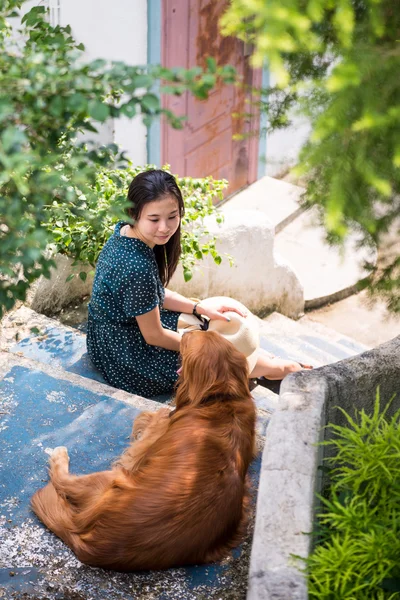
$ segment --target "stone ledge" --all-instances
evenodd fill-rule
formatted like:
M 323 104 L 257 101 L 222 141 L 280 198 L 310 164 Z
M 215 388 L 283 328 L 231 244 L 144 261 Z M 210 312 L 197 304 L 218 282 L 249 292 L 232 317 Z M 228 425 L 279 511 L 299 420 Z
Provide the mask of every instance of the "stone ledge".
M 400 389 L 400 336 L 374 349 L 336 363 L 308 372 L 303 371 L 289 376 L 283 381 L 281 388 L 282 405 L 273 415 L 269 425 L 267 439 L 263 454 L 249 577 L 248 600 L 307 600 L 307 585 L 299 563 L 294 567 L 294 556 L 306 558 L 310 548 L 314 514 L 315 492 L 320 486 L 320 479 L 317 470 L 322 461 L 322 448 L 316 445 L 323 435 L 326 422 L 343 424 L 345 420 L 338 406 L 351 414 L 357 409 L 371 410 L 375 400 L 376 390 L 379 385 L 382 406 Z M 398 393 L 390 408 L 391 414 L 400 407 L 400 396 Z

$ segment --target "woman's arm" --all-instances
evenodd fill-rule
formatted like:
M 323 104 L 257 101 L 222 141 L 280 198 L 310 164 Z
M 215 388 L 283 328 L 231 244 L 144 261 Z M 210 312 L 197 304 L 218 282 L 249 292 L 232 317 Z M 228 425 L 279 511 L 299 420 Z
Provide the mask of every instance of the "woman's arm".
M 168 329 L 164 329 L 161 324 L 159 307 L 157 305 L 154 309 L 142 315 L 136 316 L 139 328 L 147 344 L 160 347 L 179 352 L 180 348 L 181 335 L 177 332 Z M 193 308 L 193 302 L 189 301 L 192 306 Z
M 178 293 L 165 288 L 165 297 L 163 307 L 164 308 L 171 311 L 181 312 L 191 314 L 193 310 L 195 303 L 194 301 L 189 299 Z
M 196 303 L 198 315 L 199 314 L 205 316 L 211 319 L 230 320 L 222 314 L 228 311 L 236 312 L 243 317 L 247 317 L 247 313 L 245 313 L 232 303 L 227 302 L 227 304 L 217 304 L 210 306 L 203 306 L 202 302 L 197 303 L 187 298 L 176 292 L 165 289 L 165 298 L 163 307 L 168 310 L 187 313 L 191 314 Z

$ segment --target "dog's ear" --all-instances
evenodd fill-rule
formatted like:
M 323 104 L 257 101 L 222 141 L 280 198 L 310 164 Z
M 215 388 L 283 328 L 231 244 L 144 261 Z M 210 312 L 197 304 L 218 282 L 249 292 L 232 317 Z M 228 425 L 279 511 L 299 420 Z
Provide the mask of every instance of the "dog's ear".
M 189 403 L 196 406 L 211 396 L 216 395 L 230 397 L 247 397 L 249 393 L 248 370 L 246 358 L 232 344 L 217 333 L 213 332 L 195 331 L 184 335 L 181 343 L 182 363 L 181 377 L 176 398 L 176 404 L 177 408 Z

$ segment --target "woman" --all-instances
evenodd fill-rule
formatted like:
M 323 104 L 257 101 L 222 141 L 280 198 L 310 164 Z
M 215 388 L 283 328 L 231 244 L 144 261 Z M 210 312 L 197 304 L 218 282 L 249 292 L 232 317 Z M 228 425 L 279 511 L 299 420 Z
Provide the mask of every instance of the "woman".
M 228 319 L 223 312 L 233 311 L 245 316 L 238 308 L 225 304 L 212 308 L 204 306 L 166 288 L 178 264 L 181 249 L 180 244 L 181 219 L 184 213 L 184 205 L 181 192 L 173 175 L 162 170 L 150 170 L 141 173 L 134 178 L 129 188 L 128 197 L 131 205 L 127 213 L 133 224 L 120 222 L 116 225 L 114 233 L 105 245 L 99 257 L 89 309 L 87 341 L 89 356 L 108 382 L 115 387 L 147 397 L 151 397 L 172 391 L 177 378 L 181 336 L 177 329 L 178 318 L 181 312 L 205 316 L 211 319 Z M 299 363 L 261 356 L 251 374 L 251 378 L 265 377 L 269 379 L 281 379 L 287 374 L 301 369 Z

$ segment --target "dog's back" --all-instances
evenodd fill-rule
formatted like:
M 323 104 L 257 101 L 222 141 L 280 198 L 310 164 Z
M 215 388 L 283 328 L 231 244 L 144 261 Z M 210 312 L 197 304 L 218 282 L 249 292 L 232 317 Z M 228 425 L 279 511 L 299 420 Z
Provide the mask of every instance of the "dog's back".
M 118 570 L 160 569 L 178 565 L 203 563 L 217 560 L 238 543 L 243 532 L 247 499 L 246 472 L 253 453 L 255 412 L 251 398 L 245 401 L 215 402 L 197 408 L 185 407 L 171 417 L 168 430 L 149 450 L 139 470 L 132 474 L 118 468 L 110 472 L 111 477 L 105 486 L 101 495 L 90 505 L 80 507 L 63 498 L 58 498 L 51 483 L 36 494 L 32 502 L 33 508 L 40 518 L 73 549 L 81 561 L 91 565 Z M 49 522 L 49 507 L 44 506 L 42 493 L 53 503 L 52 512 L 56 511 L 56 522 Z
M 117 467 L 110 471 L 77 477 L 69 474 L 66 450 L 62 448 L 51 466 L 51 483 L 33 497 L 32 506 L 39 518 L 74 550 L 80 560 L 90 565 L 119 570 L 155 569 L 214 561 L 223 557 L 228 549 L 237 545 L 243 532 L 248 496 L 246 473 L 254 451 L 255 425 L 255 408 L 249 392 L 246 358 L 216 332 L 196 332 L 185 334 L 181 343 L 182 361 L 182 374 L 176 397 L 176 411 L 170 417 L 160 410 L 151 417 L 142 440 L 133 444 L 121 458 Z

